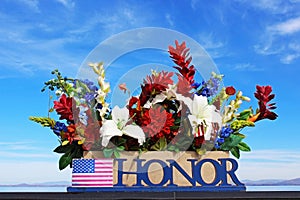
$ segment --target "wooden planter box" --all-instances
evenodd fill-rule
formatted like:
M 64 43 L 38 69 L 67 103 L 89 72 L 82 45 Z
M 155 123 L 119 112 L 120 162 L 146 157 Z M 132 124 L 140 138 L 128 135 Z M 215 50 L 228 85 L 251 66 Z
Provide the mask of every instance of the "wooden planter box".
M 225 167 L 229 172 L 233 167 L 231 162 L 226 162 L 226 167 L 224 165 L 225 161 L 220 161 L 223 159 L 229 158 L 229 153 L 222 151 L 214 151 L 208 152 L 204 155 L 200 156 L 195 152 L 191 151 L 185 152 L 178 152 L 178 153 L 167 151 L 151 151 L 139 154 L 139 152 L 129 151 L 125 151 L 120 153 L 120 159 L 125 159 L 123 160 L 114 159 L 113 170 L 113 181 L 114 185 L 131 186 L 136 186 L 137 180 L 137 175 L 133 174 L 138 171 L 137 167 L 138 165 L 136 159 L 140 159 L 140 166 L 146 167 L 147 172 L 146 173 L 149 179 L 148 184 L 144 181 L 140 181 L 142 185 L 138 186 L 149 186 L 149 180 L 151 184 L 150 186 L 201 186 L 197 180 L 193 185 L 188 177 L 194 177 L 198 173 L 198 177 L 204 181 L 206 185 L 212 186 L 216 186 L 224 184 L 228 186 L 232 181 L 232 177 L 225 173 L 222 179 L 217 179 L 220 175 L 221 167 Z M 93 159 L 104 158 L 102 151 L 89 151 L 84 153 L 84 158 L 88 159 L 93 158 Z M 171 179 L 164 181 L 167 172 L 163 169 L 165 165 L 168 170 L 172 170 L 172 180 L 173 184 L 169 184 Z M 192 171 L 193 166 L 202 161 L 201 166 L 197 168 L 198 172 Z M 228 179 L 225 184 L 223 178 Z M 217 164 L 217 168 L 213 163 Z M 173 164 L 173 168 L 169 166 Z M 189 159 L 195 160 L 193 162 Z M 121 162 L 121 168 L 119 167 Z M 131 175 L 130 172 L 134 172 Z M 237 182 L 234 179 L 233 182 Z

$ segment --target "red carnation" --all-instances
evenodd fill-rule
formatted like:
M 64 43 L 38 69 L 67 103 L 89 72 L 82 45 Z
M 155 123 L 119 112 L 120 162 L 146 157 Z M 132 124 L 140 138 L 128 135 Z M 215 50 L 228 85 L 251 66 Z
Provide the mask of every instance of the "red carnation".
M 66 97 L 66 95 L 64 94 L 60 97 L 59 101 L 54 101 L 54 108 L 59 115 L 61 115 L 59 119 L 65 119 L 69 121 L 71 121 L 73 120 L 72 105 L 72 100 L 74 100 L 70 97 Z
M 165 137 L 168 139 L 172 139 L 173 135 L 171 132 L 171 128 L 174 124 L 174 119 L 172 118 L 172 114 L 167 112 L 164 108 L 160 107 L 156 107 L 158 108 L 153 108 L 149 110 L 149 114 L 151 122 L 146 126 L 142 128 L 146 135 L 151 138 L 155 140 L 160 138 Z

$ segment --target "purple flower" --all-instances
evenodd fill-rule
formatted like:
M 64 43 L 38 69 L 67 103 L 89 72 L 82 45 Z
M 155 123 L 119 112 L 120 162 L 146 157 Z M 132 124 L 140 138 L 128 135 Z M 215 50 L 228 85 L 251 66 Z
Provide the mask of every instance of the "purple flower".
M 84 97 L 86 101 L 90 102 L 94 99 L 95 95 L 95 93 L 91 92 L 90 93 L 86 93 L 84 96 Z
M 89 89 L 91 91 L 96 91 L 98 89 L 94 84 L 93 82 L 87 79 L 83 80 L 80 81 L 85 84 Z

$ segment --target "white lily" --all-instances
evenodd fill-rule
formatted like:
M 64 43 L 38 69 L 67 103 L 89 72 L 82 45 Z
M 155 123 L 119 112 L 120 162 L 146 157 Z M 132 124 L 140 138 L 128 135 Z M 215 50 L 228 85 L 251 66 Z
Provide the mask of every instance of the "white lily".
M 107 120 L 105 121 L 100 129 L 100 134 L 102 138 L 102 146 L 106 147 L 108 144 L 111 138 L 115 136 L 121 136 L 124 134 L 137 139 L 140 145 L 142 145 L 145 141 L 145 135 L 143 131 L 139 126 L 130 124 L 131 125 L 125 125 L 128 121 L 129 117 L 129 112 L 127 108 L 126 107 L 122 108 L 117 107 L 116 105 L 112 110 L 112 120 Z
M 204 135 L 205 140 L 210 140 L 212 129 L 213 131 L 212 123 L 218 123 L 220 128 L 222 119 L 220 114 L 216 110 L 215 106 L 213 105 L 209 105 L 206 97 L 202 96 L 194 95 L 194 99 L 193 100 L 189 98 L 184 98 L 184 102 L 188 107 L 190 111 L 191 115 L 188 115 L 188 118 L 193 129 L 193 132 L 199 135 Z
M 177 86 L 175 85 L 171 85 L 169 84 L 167 89 L 159 94 L 155 96 L 156 97 L 151 100 L 153 101 L 149 101 L 149 99 L 143 107 L 148 109 L 152 107 L 156 104 L 159 103 L 163 102 L 166 99 L 172 100 L 174 99 L 178 100 L 182 100 L 185 98 L 182 95 L 177 93 Z M 178 110 L 179 112 L 181 109 L 181 104 Z

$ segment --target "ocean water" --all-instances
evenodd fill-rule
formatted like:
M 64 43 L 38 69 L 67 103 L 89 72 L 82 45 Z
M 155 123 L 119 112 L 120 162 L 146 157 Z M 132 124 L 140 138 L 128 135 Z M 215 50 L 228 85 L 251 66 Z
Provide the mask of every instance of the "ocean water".
M 300 191 L 300 186 L 246 186 L 246 190 L 249 191 Z
M 0 192 L 42 192 L 67 192 L 66 187 L 0 187 Z M 246 190 L 249 191 L 300 191 L 300 186 L 246 186 Z
M 31 192 L 67 192 L 67 188 L 65 187 L 0 187 L 0 192 Z

